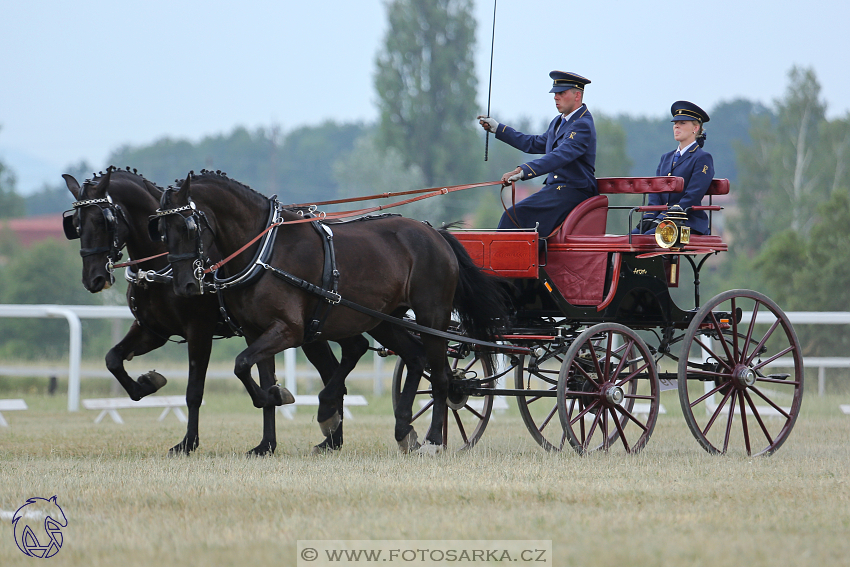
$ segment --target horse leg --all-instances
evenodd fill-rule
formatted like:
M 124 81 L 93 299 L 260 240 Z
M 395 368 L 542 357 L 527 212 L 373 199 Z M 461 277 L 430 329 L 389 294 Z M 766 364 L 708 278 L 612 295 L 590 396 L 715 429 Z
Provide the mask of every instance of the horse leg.
M 265 456 L 272 455 L 276 448 L 276 437 L 275 416 L 276 408 L 274 407 L 263 407 L 263 437 L 259 445 L 252 449 L 246 454 L 249 456 Z M 257 362 L 257 367 L 260 379 L 260 388 L 265 391 L 269 391 L 276 384 L 274 356 Z
M 323 442 L 313 448 L 313 453 L 336 450 L 342 447 L 343 441 L 343 402 L 346 391 L 345 380 L 362 356 L 368 351 L 369 341 L 361 335 L 338 340 L 342 350 L 341 362 L 337 363 L 327 382 L 323 377 L 325 386 L 319 394 L 319 405 L 317 417 L 322 432 L 326 438 Z M 336 359 L 325 342 L 325 348 L 336 364 Z
M 124 360 L 130 360 L 136 355 L 142 355 L 164 345 L 167 340 L 152 333 L 141 327 L 138 321 L 134 321 L 125 337 L 108 352 L 105 358 L 106 367 L 113 374 L 132 400 L 137 401 L 146 396 L 152 394 L 165 385 L 166 379 L 161 375 L 152 371 L 139 377 L 138 381 L 132 379 L 124 368 Z
M 187 343 L 189 359 L 189 370 L 186 394 L 186 401 L 188 409 L 188 419 L 186 435 L 182 441 L 169 450 L 169 455 L 189 454 L 196 449 L 199 443 L 199 413 L 204 394 L 205 382 L 212 346 L 211 325 L 203 324 L 187 328 Z
M 258 385 L 251 376 L 251 368 L 261 360 L 272 357 L 276 354 L 295 345 L 295 341 L 287 326 L 281 322 L 277 322 L 263 332 L 260 336 L 253 340 L 249 340 L 249 346 L 236 357 L 234 372 L 245 387 L 256 408 L 273 408 L 294 402 L 294 397 L 288 390 L 275 383 L 265 389 Z
M 407 369 L 407 375 L 395 409 L 395 438 L 401 452 L 406 453 L 419 449 L 418 437 L 414 428 L 411 423 L 413 416 L 413 404 L 418 386 L 426 367 L 427 361 L 422 344 L 408 332 L 387 323 L 383 323 L 369 332 L 377 341 L 397 354 L 404 362 Z
M 431 426 L 426 436 L 426 442 L 423 446 L 429 453 L 434 454 L 441 451 L 444 444 L 443 431 L 447 414 L 447 399 L 449 383 L 449 378 L 447 372 L 447 344 L 445 339 L 428 335 L 423 335 L 423 342 L 431 371 L 431 389 L 434 402 L 432 408 L 432 421 Z

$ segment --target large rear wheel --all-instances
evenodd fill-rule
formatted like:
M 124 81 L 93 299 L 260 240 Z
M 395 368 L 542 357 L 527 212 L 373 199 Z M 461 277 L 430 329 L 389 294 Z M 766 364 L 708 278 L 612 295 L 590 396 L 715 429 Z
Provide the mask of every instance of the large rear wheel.
M 684 337 L 682 355 L 679 360 L 678 378 L 680 403 L 689 428 L 702 447 L 712 455 L 743 451 L 748 455 L 770 454 L 777 450 L 787 439 L 799 414 L 803 395 L 803 368 L 801 347 L 788 318 L 775 302 L 762 294 L 749 290 L 729 290 L 711 299 L 695 315 Z

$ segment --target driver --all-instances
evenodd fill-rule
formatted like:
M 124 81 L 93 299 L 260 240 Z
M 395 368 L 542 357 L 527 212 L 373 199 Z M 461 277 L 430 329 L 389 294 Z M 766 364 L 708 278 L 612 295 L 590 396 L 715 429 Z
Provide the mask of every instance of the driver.
M 527 162 L 504 174 L 501 179 L 504 184 L 546 175 L 543 188 L 515 205 L 502 215 L 498 228 L 533 228 L 537 225 L 542 239 L 550 236 L 563 222 L 570 211 L 583 201 L 598 194 L 595 176 L 596 134 L 592 116 L 583 101 L 584 88 L 591 81 L 577 74 L 553 70 L 550 75 L 554 82 L 550 93 L 554 93 L 555 106 L 560 113 L 550 123 L 545 133 L 538 135 L 524 134 L 490 117 L 477 116 L 484 130 L 495 133 L 496 138 L 525 153 L 545 154 L 540 158 Z

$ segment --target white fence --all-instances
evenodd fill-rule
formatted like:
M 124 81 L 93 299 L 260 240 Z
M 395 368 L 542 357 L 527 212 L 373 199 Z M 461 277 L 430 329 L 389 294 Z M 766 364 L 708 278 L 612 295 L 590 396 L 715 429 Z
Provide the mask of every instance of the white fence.
M 82 351 L 81 318 L 100 319 L 134 319 L 129 307 L 123 306 L 47 305 L 0 305 L 0 317 L 23 318 L 64 318 L 68 321 L 70 330 L 69 345 L 69 363 L 67 373 L 69 378 L 68 395 L 68 411 L 78 411 L 79 407 L 81 349 Z M 787 316 L 793 325 L 813 324 L 842 325 L 850 325 L 850 312 L 788 312 Z M 823 396 L 825 377 L 825 368 L 850 368 L 850 358 L 828 357 L 804 357 L 804 367 L 818 367 L 818 393 Z M 294 348 L 284 352 L 284 364 L 285 386 L 294 393 L 296 392 L 296 356 Z M 384 376 L 383 359 L 376 354 L 373 375 L 375 394 L 382 393 Z M 0 367 L 7 374 L 21 374 L 21 368 Z M 761 313 L 758 321 L 770 323 L 774 319 L 767 313 Z M 750 313 L 744 313 L 742 323 L 749 323 Z M 779 359 L 770 365 L 781 367 L 784 359 Z M 39 373 L 49 375 L 52 369 L 42 369 Z M 28 368 L 27 372 L 32 372 L 33 368 Z

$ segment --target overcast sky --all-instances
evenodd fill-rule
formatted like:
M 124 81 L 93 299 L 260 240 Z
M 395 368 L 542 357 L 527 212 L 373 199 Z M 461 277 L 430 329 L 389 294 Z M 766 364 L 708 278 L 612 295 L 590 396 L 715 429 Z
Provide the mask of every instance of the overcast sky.
M 19 175 L 18 192 L 29 193 L 46 181 L 57 183 L 64 166 L 84 160 L 101 169 L 110 151 L 123 144 L 140 145 L 165 137 L 195 140 L 242 125 L 251 128 L 276 124 L 286 130 L 331 119 L 343 122 L 375 120 L 374 61 L 387 29 L 383 0 L 266 1 L 80 0 L 73 2 L 5 0 L 0 19 L 0 158 Z M 850 74 L 848 70 L 850 2 L 813 0 L 807 2 L 724 0 L 702 2 L 636 1 L 498 0 L 492 92 L 492 115 L 501 120 L 526 116 L 536 123 L 555 114 L 548 75 L 553 68 L 576 72 L 593 80 L 586 92 L 587 105 L 596 113 L 662 116 L 676 99 L 688 99 L 707 109 L 722 101 L 741 97 L 769 104 L 784 94 L 791 65 L 814 67 L 832 118 L 850 112 Z M 478 0 L 474 6 L 478 26 L 476 59 L 481 111 L 486 110 L 493 2 Z

